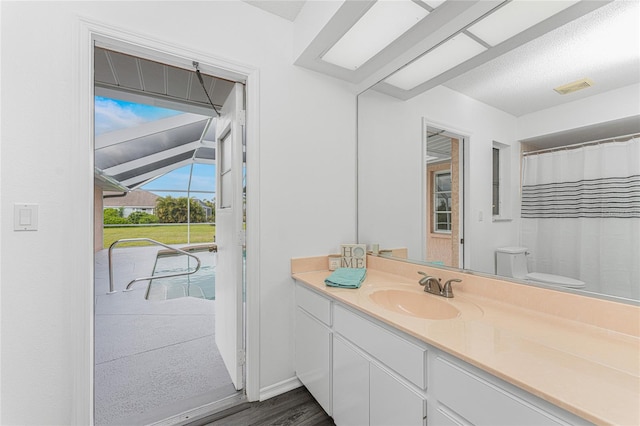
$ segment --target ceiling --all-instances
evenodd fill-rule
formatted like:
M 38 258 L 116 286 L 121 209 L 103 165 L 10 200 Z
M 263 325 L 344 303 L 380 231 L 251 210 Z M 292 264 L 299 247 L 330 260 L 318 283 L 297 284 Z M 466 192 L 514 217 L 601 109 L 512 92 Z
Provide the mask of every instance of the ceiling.
M 211 163 L 215 162 L 215 128 L 217 113 L 234 86 L 234 82 L 201 73 L 206 93 L 201 84 L 195 70 L 187 70 L 110 50 L 96 47 L 94 51 L 94 79 L 96 96 L 172 109 L 184 113 L 132 127 L 100 134 L 95 137 L 95 180 L 97 185 L 105 190 L 126 191 L 137 188 L 171 171 L 194 162 Z M 209 97 L 215 106 L 216 112 L 209 102 Z
M 216 115 L 197 76 L 195 67 L 189 70 L 98 47 L 94 51 L 94 70 L 95 92 L 97 96 L 101 96 L 128 101 L 147 104 L 177 110 L 205 115 Z M 233 87 L 235 82 L 200 73 L 207 92 L 215 107 L 219 110 Z
M 429 127 L 427 130 L 427 142 L 426 161 L 428 164 L 451 160 L 452 139 L 454 136 L 445 132 L 445 130 Z
M 297 17 L 305 2 L 304 0 L 242 0 L 245 2 L 253 6 L 293 22 Z
M 627 86 L 640 82 L 640 1 L 615 1 L 543 35 L 525 44 L 444 83 L 448 87 L 517 117 L 564 103 Z M 557 94 L 552 88 L 587 77 L 593 81 L 595 85 L 585 90 L 566 95 Z
M 406 100 L 439 85 L 443 85 L 517 117 L 540 110 L 640 82 L 640 13 L 638 1 L 582 0 L 551 17 L 435 77 L 411 90 L 402 90 L 383 81 L 386 77 L 452 37 L 501 7 L 507 2 L 490 0 L 479 1 L 449 0 L 437 7 L 417 24 L 371 59 L 353 71 L 323 61 L 322 56 L 372 5 L 372 1 L 365 0 L 345 3 L 296 61 L 298 65 L 351 82 L 363 90 L 372 86 L 378 91 Z M 596 83 L 588 89 L 567 95 L 558 95 L 553 88 L 586 77 Z

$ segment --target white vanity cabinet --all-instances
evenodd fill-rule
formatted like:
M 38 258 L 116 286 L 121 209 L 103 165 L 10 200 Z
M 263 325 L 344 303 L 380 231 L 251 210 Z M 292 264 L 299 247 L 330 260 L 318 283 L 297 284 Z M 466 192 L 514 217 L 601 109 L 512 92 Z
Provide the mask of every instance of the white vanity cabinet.
M 331 302 L 326 298 L 296 283 L 296 300 L 297 304 L 295 318 L 295 352 L 294 365 L 297 376 L 327 413 L 332 416 L 331 393 L 331 369 L 332 347 L 331 314 Z
M 334 420 L 337 425 L 424 425 L 426 410 L 426 401 L 423 396 L 413 390 L 399 379 L 397 375 L 388 371 L 381 365 L 340 336 L 335 335 L 333 351 L 333 398 Z
M 426 414 L 426 347 L 417 345 L 334 302 L 296 282 L 296 306 L 295 367 L 297 376 L 327 413 L 333 417 L 337 425 L 424 425 Z
M 296 283 L 296 306 L 295 366 L 298 377 L 338 426 L 363 425 L 425 426 L 484 425 L 584 425 L 590 423 L 564 410 L 459 359 L 397 330 L 392 326 L 377 320 L 356 309 L 342 304 Z
M 432 360 L 431 403 L 429 409 L 429 425 L 506 425 L 532 426 L 555 425 L 587 425 L 591 423 L 536 397 L 485 372 L 444 353 L 438 353 Z
M 404 383 L 394 374 L 385 370 L 378 364 L 370 363 L 370 425 L 380 426 L 397 425 L 425 425 L 427 404 L 425 396 L 412 390 L 408 385 Z
M 337 425 L 424 425 L 426 416 L 426 348 L 415 344 L 341 305 L 335 303 L 333 314 L 334 347 L 333 354 L 333 389 L 334 419 Z M 355 396 L 360 402 L 354 407 L 349 400 Z M 366 396 L 365 401 L 360 401 L 362 395 Z
M 369 360 L 362 355 L 358 350 L 341 338 L 336 336 L 333 343 L 333 418 L 336 425 L 369 425 Z

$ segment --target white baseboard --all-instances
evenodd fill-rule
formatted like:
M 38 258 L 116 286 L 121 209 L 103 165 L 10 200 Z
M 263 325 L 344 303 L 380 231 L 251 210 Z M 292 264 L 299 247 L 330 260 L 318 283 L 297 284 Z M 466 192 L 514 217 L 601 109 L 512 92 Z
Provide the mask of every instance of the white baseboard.
M 263 401 L 292 390 L 297 388 L 303 386 L 299 379 L 295 376 L 285 380 L 269 386 L 260 389 L 260 401 Z

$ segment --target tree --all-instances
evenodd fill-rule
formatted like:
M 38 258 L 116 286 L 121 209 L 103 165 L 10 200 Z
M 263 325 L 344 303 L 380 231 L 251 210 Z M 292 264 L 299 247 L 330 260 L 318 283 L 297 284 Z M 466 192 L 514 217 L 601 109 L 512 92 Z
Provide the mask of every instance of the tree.
M 161 223 L 187 223 L 187 203 L 189 200 L 190 220 L 191 223 L 205 222 L 205 213 L 203 208 L 196 200 L 185 197 L 174 198 L 170 196 L 166 196 L 158 199 L 156 202 L 156 214 Z
M 170 196 L 157 198 L 155 211 L 156 215 L 162 223 L 175 223 L 174 219 L 173 219 L 176 214 L 177 208 L 177 200 Z
M 103 224 L 124 224 L 128 223 L 128 220 L 122 216 L 122 212 L 120 209 L 112 208 L 106 208 L 103 212 Z
M 131 213 L 127 218 L 128 222 L 134 224 L 145 224 L 158 223 L 159 220 L 157 216 L 150 214 L 146 212 L 137 211 Z

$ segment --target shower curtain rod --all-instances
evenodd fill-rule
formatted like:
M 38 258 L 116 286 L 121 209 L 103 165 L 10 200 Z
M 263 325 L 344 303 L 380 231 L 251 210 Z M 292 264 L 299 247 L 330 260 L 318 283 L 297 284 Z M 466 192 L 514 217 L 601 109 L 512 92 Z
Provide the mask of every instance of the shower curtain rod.
M 586 146 L 602 144 L 614 142 L 624 142 L 636 138 L 640 138 L 640 133 L 632 134 L 618 136 L 613 138 L 608 138 L 597 140 L 579 143 L 558 147 L 543 149 L 535 151 L 530 151 L 522 153 L 523 156 L 534 155 L 551 152 L 563 150 L 567 150 L 580 148 Z

